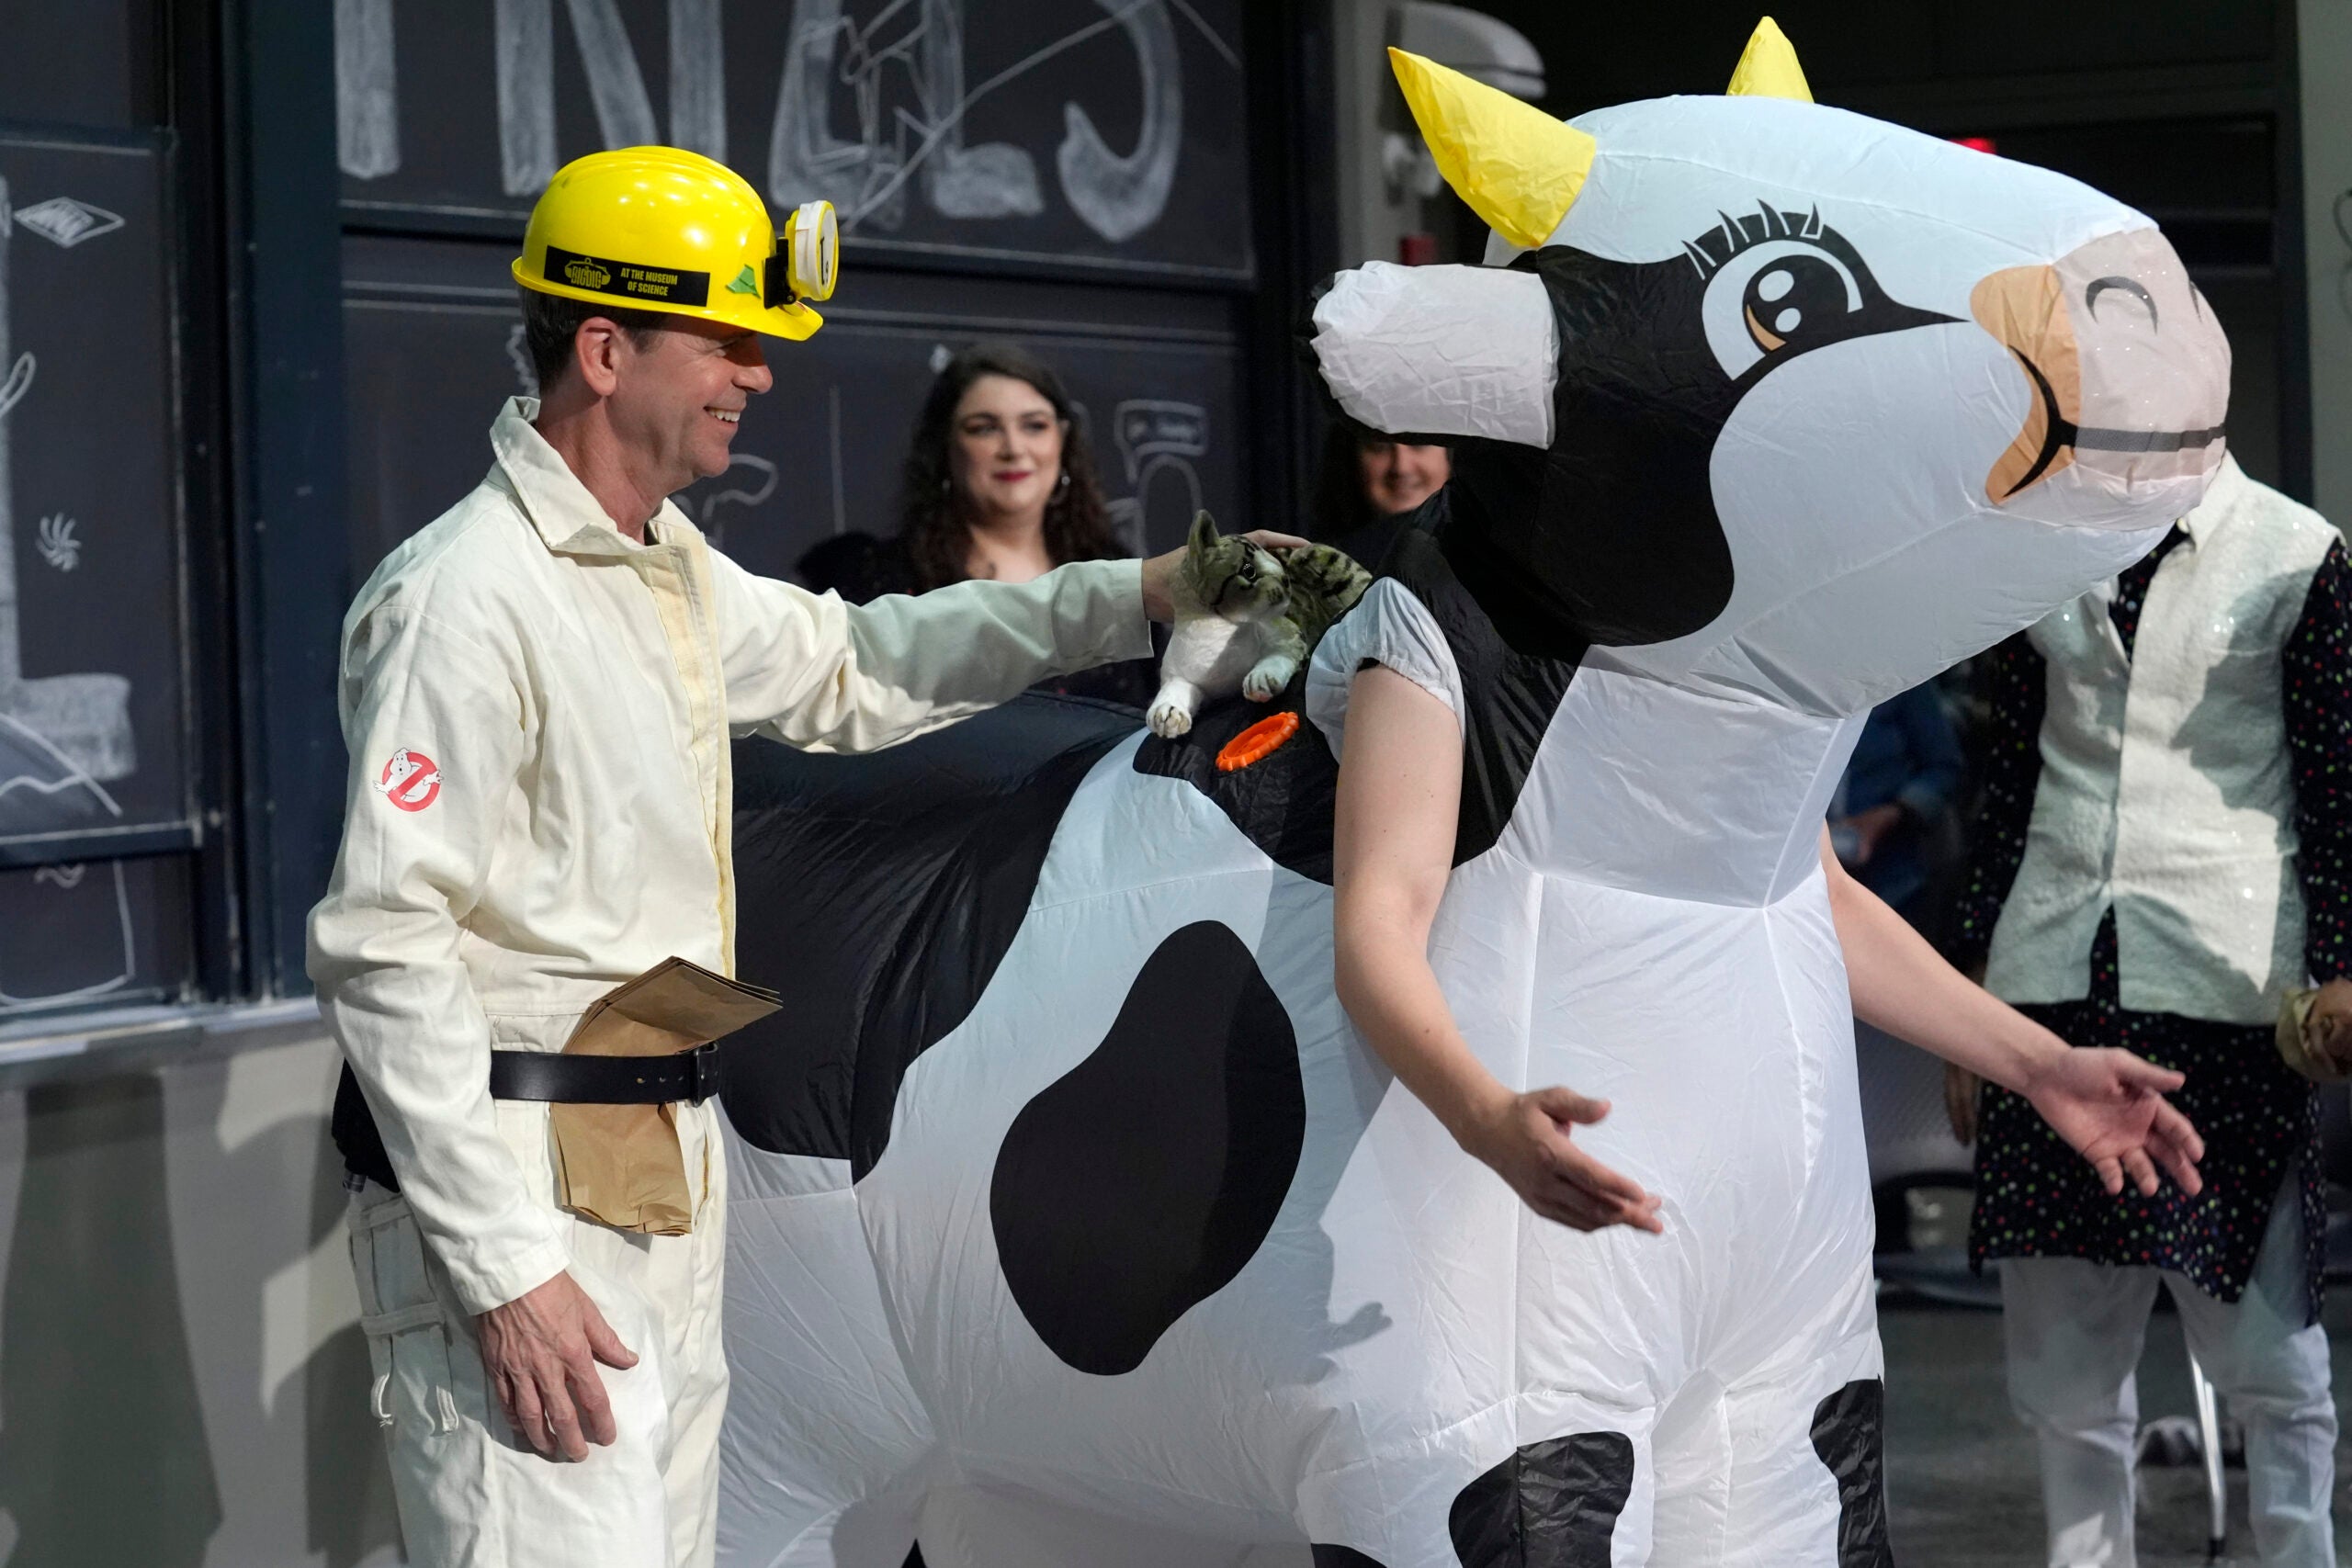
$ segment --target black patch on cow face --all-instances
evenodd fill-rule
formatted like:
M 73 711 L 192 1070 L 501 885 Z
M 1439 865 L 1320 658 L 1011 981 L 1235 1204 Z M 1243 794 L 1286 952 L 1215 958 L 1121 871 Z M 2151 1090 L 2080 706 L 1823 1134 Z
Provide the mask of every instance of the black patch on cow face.
M 749 1143 L 768 1152 L 845 1158 L 861 1179 L 887 1147 L 899 1087 L 910 1063 L 968 1017 L 1019 931 L 1055 830 L 1073 793 L 1100 757 L 1139 728 L 1135 711 L 1064 696 L 1035 694 L 880 753 L 820 756 L 759 739 L 733 747 L 739 974 L 780 992 L 784 1008 L 727 1041 L 726 1114 Z
M 1614 1524 L 1631 1495 L 1634 1473 L 1634 1445 L 1624 1434 L 1602 1431 L 1576 1434 L 1525 1446 L 1464 1488 L 1450 1511 L 1449 1529 L 1462 1568 L 1609 1568 Z
M 1878 1379 L 1854 1381 L 1823 1400 L 1816 1408 L 1810 1433 L 1814 1450 L 1837 1480 L 1839 1501 L 1838 1568 L 1891 1568 L 1894 1561 L 1888 1536 L 1883 1471 L 1883 1382 Z
M 1346 1546 L 1315 1543 L 1310 1546 L 1312 1568 L 1385 1568 L 1385 1564 L 1365 1553 Z
M 1228 773 L 1218 770 L 1215 760 L 1224 745 L 1250 726 L 1281 712 L 1301 714 L 1306 682 L 1303 673 L 1273 702 L 1258 704 L 1237 696 L 1205 703 L 1187 735 L 1170 740 L 1147 734 L 1133 759 L 1136 773 L 1182 779 L 1204 793 L 1249 840 L 1277 863 L 1307 879 L 1328 886 L 1332 882 L 1333 824 L 1338 764 L 1320 731 L 1303 718 L 1296 732 L 1276 750 L 1250 766 Z
M 1573 646 L 1642 646 L 1694 633 L 1722 613 L 1733 591 L 1733 558 L 1712 496 L 1712 449 L 1737 402 L 1781 365 L 1809 351 L 1855 338 L 1950 320 L 1887 299 L 1853 247 L 1814 216 L 1760 208 L 1694 239 L 1682 257 L 1644 265 L 1608 261 L 1563 246 L 1532 251 L 1512 265 L 1543 279 L 1553 305 L 1559 346 L 1553 446 L 1544 451 L 1478 440 L 1457 444 L 1454 463 L 1455 511 L 1448 554 L 1516 649 L 1555 655 Z
M 989 1210 L 1006 1281 L 1023 1316 L 1055 1355 L 1080 1371 L 1110 1376 L 1132 1371 L 1183 1314 L 1232 1280 L 1266 1238 L 1296 1171 L 1305 1136 L 1305 1096 L 1293 1024 L 1245 944 L 1223 924 L 1198 921 L 1167 937 L 1142 967 L 1104 1041 L 1083 1061 L 1029 1101 L 1007 1130 L 991 1180 Z

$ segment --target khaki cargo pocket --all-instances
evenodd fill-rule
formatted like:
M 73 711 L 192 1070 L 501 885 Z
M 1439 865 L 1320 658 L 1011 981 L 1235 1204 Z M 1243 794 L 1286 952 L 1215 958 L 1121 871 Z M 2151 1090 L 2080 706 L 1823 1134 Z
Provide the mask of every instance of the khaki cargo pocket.
M 433 1290 L 420 1235 L 405 1201 L 396 1197 L 368 1206 L 353 1206 L 349 1242 L 371 1367 L 370 1409 L 379 1426 L 420 1434 L 454 1431 L 459 1424 L 445 1309 Z

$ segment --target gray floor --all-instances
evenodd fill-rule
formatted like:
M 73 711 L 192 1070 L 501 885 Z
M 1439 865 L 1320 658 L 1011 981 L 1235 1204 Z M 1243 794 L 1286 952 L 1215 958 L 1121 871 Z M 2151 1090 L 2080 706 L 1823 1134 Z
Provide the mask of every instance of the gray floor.
M 2007 1409 L 2003 1384 L 2000 1317 L 1991 1310 L 1902 1304 L 1882 1302 L 1881 1329 L 1888 1363 L 1886 1456 L 1893 1543 L 1902 1568 L 2029 1568 L 2043 1561 L 2043 1524 L 2032 1446 Z M 2204 1563 L 2207 1507 L 2201 1470 L 2143 1468 L 2138 1516 L 2140 1562 L 2145 1568 Z M 2162 1311 L 2151 1323 L 2140 1381 L 2143 1418 L 2193 1412 L 2177 1318 Z M 2352 1428 L 2352 1286 L 2334 1290 L 2325 1315 L 2336 1352 L 2335 1377 L 2338 1407 Z M 2233 1562 L 2254 1562 L 2246 1523 L 2243 1472 L 2232 1470 L 2230 1547 Z M 2335 1513 L 2341 1543 L 2352 1518 L 2352 1461 L 2340 1445 Z

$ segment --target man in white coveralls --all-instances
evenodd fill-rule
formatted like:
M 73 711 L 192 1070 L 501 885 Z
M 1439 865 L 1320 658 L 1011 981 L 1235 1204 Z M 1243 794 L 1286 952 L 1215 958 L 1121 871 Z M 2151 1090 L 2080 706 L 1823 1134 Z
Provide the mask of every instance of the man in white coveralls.
M 474 492 L 389 556 L 345 618 L 338 702 L 351 764 L 344 839 L 329 891 L 311 918 L 309 971 L 349 1066 L 335 1127 L 354 1175 L 353 1254 L 410 1562 L 420 1564 L 660 1566 L 712 1559 L 718 1436 L 728 1382 L 719 1327 L 725 1180 L 711 1087 L 686 1057 L 556 1056 L 592 1001 L 674 953 L 725 975 L 733 962 L 729 729 L 755 727 L 795 745 L 846 750 L 880 748 L 990 705 L 1046 676 L 1150 653 L 1147 615 L 1165 616 L 1174 559 L 1073 563 L 1025 585 L 975 582 L 857 608 L 748 573 L 711 548 L 668 496 L 725 468 L 747 400 L 771 387 L 760 334 L 802 340 L 820 324 L 806 300 L 830 295 L 837 241 L 826 204 L 804 206 L 779 234 L 749 184 L 694 152 L 648 146 L 587 156 L 560 171 L 537 205 L 514 266 L 544 400 L 514 400 L 492 425 L 493 467 Z M 617 1229 L 560 1205 L 576 1172 L 548 1101 L 666 1107 L 685 1175 L 676 1220 Z M 589 1069 L 628 1060 L 633 1093 Z

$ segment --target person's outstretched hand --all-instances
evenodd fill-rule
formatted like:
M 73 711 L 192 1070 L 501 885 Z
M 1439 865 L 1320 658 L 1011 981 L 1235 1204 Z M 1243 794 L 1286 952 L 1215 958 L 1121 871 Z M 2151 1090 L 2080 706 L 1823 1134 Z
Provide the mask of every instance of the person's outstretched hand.
M 2181 1074 L 2158 1067 L 2124 1050 L 2065 1049 L 2052 1054 L 2023 1088 L 2024 1096 L 2059 1135 L 2093 1165 L 2108 1192 L 2120 1195 L 2128 1178 L 2143 1196 L 2153 1196 L 2159 1189 L 2159 1166 L 2191 1197 L 2202 1190 L 2197 1162 L 2205 1151 L 2202 1139 L 2185 1116 L 2163 1097 L 2186 1082 Z
M 1149 619 L 1164 623 L 1172 622 L 1174 615 L 1171 588 L 1175 571 L 1187 552 L 1182 547 L 1148 558 L 1142 563 L 1144 607 Z M 1303 547 L 1310 542 L 1303 538 L 1270 530 L 1254 530 L 1241 536 L 1266 550 Z
M 1600 1122 L 1609 1113 L 1609 1102 L 1592 1100 L 1564 1088 L 1554 1087 L 1511 1095 L 1476 1117 L 1459 1137 L 1467 1151 L 1497 1171 L 1537 1214 L 1579 1231 L 1593 1232 L 1619 1224 L 1659 1235 L 1664 1227 L 1658 1214 L 1660 1199 L 1593 1158 L 1571 1140 L 1572 1126 Z
M 617 1432 L 596 1362 L 626 1371 L 639 1359 L 606 1324 L 594 1302 L 566 1271 L 518 1297 L 477 1317 L 481 1353 L 487 1378 L 513 1429 L 544 1457 L 576 1461 L 587 1459 L 589 1443 L 611 1445 Z

